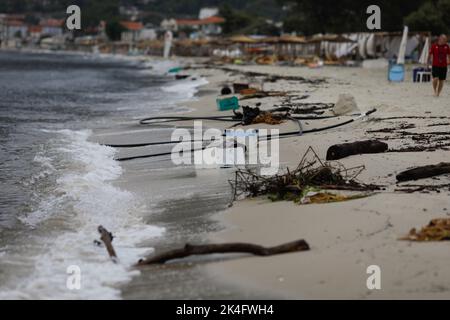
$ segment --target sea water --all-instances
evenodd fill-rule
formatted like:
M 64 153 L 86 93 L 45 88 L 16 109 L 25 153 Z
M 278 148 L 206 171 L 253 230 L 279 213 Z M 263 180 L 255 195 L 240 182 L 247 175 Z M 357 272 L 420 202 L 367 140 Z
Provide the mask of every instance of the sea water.
M 113 182 L 122 175 L 122 167 L 114 160 L 117 150 L 90 141 L 93 131 L 100 128 L 112 128 L 117 124 L 141 117 L 178 110 L 175 102 L 193 96 L 197 87 L 206 82 L 202 79 L 181 83 L 162 75 L 171 64 L 160 64 L 103 56 L 39 53 L 0 52 L 0 299 L 117 299 L 121 297 L 120 287 L 138 273 L 130 267 L 141 257 L 151 252 L 154 248 L 140 245 L 143 241 L 164 235 L 164 228 L 144 223 L 142 217 L 149 209 L 131 192 L 117 187 Z M 105 248 L 94 245 L 93 240 L 98 239 L 98 224 L 114 232 L 116 249 L 121 253 L 119 263 L 115 264 L 109 260 Z M 74 266 L 80 270 L 82 291 L 66 285 Z

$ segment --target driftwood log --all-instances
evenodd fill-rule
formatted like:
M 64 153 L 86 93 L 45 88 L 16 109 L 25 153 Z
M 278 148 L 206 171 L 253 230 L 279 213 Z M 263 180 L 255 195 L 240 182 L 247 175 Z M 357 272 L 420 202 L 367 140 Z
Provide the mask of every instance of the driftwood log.
M 365 141 L 359 141 L 351 143 L 339 144 L 331 146 L 328 150 L 326 160 L 338 160 L 349 156 L 361 154 L 365 154 L 382 153 L 388 151 L 388 146 L 386 143 L 376 140 L 369 140 Z
M 100 237 L 101 241 L 104 243 L 108 253 L 113 262 L 117 262 L 118 259 L 116 253 L 112 244 L 113 239 L 113 235 L 106 229 L 102 226 L 98 226 L 98 232 L 99 232 L 101 236 Z
M 450 163 L 440 163 L 436 165 L 430 165 L 419 167 L 404 171 L 398 174 L 396 178 L 398 182 L 402 182 L 407 181 L 423 179 L 450 173 Z
M 304 240 L 298 240 L 296 241 L 269 248 L 253 244 L 245 243 L 229 243 L 221 244 L 195 245 L 187 244 L 182 248 L 173 250 L 143 259 L 138 262 L 138 265 L 142 265 L 163 264 L 168 261 L 171 260 L 183 258 L 193 255 L 201 255 L 221 253 L 247 253 L 259 256 L 268 256 L 309 250 L 309 244 Z

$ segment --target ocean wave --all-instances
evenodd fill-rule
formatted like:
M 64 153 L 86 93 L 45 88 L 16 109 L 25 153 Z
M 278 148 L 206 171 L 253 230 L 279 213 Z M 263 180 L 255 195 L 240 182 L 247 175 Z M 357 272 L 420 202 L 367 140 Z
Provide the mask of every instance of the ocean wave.
M 39 179 L 54 179 L 55 184 L 40 193 L 41 199 L 36 209 L 19 218 L 30 231 L 31 236 L 27 241 L 39 246 L 39 252 L 20 252 L 19 255 L 29 255 L 28 266 L 32 271 L 27 277 L 11 283 L 0 285 L 0 299 L 120 299 L 119 285 L 129 281 L 139 272 L 130 268 L 141 257 L 151 252 L 152 248 L 139 246 L 143 241 L 163 234 L 165 229 L 145 224 L 141 218 L 141 213 L 146 209 L 135 195 L 114 185 L 114 181 L 122 175 L 122 169 L 118 162 L 114 161 L 115 149 L 100 145 L 89 141 L 90 131 L 60 130 L 48 149 L 44 150 L 36 156 L 34 162 L 46 170 L 44 174 L 31 177 L 35 185 Z M 104 247 L 95 246 L 92 241 L 99 238 L 97 228 L 100 224 L 115 234 L 115 248 L 119 258 L 119 263 L 115 264 L 110 260 Z M 66 272 L 69 266 L 77 266 L 81 272 L 81 290 L 70 290 L 65 283 L 70 275 Z M 8 257 L 12 262 L 15 257 Z
M 147 60 L 144 64 L 144 66 L 148 68 L 150 73 L 157 75 L 164 75 L 168 74 L 169 70 L 173 68 L 174 68 L 178 67 L 183 64 L 179 61 L 177 60 L 165 60 L 159 59 L 153 58 L 155 59 Z
M 162 90 L 169 93 L 174 93 L 181 96 L 186 97 L 190 99 L 193 98 L 198 91 L 198 88 L 205 85 L 209 83 L 205 78 L 194 78 L 195 80 L 191 79 L 181 80 L 166 86 L 162 87 Z

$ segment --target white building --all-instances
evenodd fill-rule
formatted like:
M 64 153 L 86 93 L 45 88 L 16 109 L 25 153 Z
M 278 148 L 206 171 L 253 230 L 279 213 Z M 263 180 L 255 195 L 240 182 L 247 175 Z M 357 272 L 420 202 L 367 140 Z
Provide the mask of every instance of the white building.
M 140 40 L 142 31 L 144 28 L 143 24 L 139 22 L 127 21 L 122 21 L 121 24 L 126 30 L 121 34 L 121 40 L 125 42 L 133 43 L 139 40 Z
M 206 7 L 201 9 L 200 9 L 198 18 L 201 20 L 209 18 L 214 16 L 218 16 L 219 14 L 219 10 L 218 8 L 210 7 Z
M 157 38 L 157 34 L 155 29 L 146 27 L 143 29 L 142 29 L 139 35 L 139 40 L 154 40 Z
M 48 36 L 61 36 L 63 33 L 64 29 L 64 20 L 60 19 L 48 19 L 43 21 L 39 24 L 42 26 L 42 34 Z
M 6 27 L 5 34 L 6 32 L 6 37 L 10 39 L 13 38 L 24 38 L 27 36 L 28 28 L 26 24 L 22 21 L 16 20 L 8 20 L 10 21 L 6 21 L 5 25 Z
M 178 31 L 177 21 L 174 19 L 164 19 L 161 23 L 160 25 L 163 30 L 170 31 Z

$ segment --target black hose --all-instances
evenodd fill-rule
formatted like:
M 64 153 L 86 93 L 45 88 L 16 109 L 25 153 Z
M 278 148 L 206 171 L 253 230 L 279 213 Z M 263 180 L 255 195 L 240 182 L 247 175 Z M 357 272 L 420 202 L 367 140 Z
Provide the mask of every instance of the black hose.
M 240 119 L 235 116 L 224 116 L 202 117 L 192 117 L 178 116 L 166 117 L 163 116 L 159 117 L 151 117 L 140 120 L 139 123 L 142 125 L 151 125 L 163 123 L 176 122 L 188 121 L 193 120 L 205 120 L 227 122 L 233 122 L 240 123 L 242 119 Z M 327 119 L 336 118 L 336 116 L 293 116 L 291 117 L 297 120 L 320 120 Z
M 288 132 L 279 134 L 277 138 L 280 139 L 296 136 L 300 134 L 304 134 L 320 132 L 340 127 L 347 125 L 354 122 L 360 118 L 374 113 L 378 110 L 375 108 L 363 114 L 362 114 L 357 118 L 351 119 L 347 121 L 337 124 L 319 128 L 315 128 L 307 130 L 301 131 Z M 172 154 L 172 152 L 161 153 L 148 155 L 137 156 L 115 159 L 118 161 L 127 161 L 131 160 L 149 158 L 163 156 Z M 167 144 L 176 144 L 181 142 L 179 141 L 167 142 L 159 143 L 160 145 Z M 261 141 L 269 141 L 275 138 L 271 136 L 267 136 L 265 140 Z M 204 147 L 201 149 L 196 149 L 192 148 L 190 152 L 203 150 L 208 147 Z M 190 140 L 192 141 L 180 141 L 183 142 L 205 142 L 203 141 Z M 139 146 L 151 145 L 153 144 L 143 144 Z M 222 136 L 226 136 L 223 133 Z
M 200 120 L 225 121 L 233 122 L 237 123 L 231 127 L 235 127 L 241 124 L 241 120 L 236 118 L 236 116 L 227 116 L 205 117 L 187 117 L 181 116 L 177 117 L 173 116 L 171 117 L 151 117 L 140 120 L 139 124 L 145 125 L 161 123 L 174 122 L 194 120 Z M 133 148 L 149 146 L 165 145 L 176 144 L 180 141 L 168 141 L 166 142 L 154 142 L 148 143 L 126 144 L 103 144 L 106 146 L 116 148 Z M 299 116 L 301 117 L 290 116 L 288 119 L 298 123 L 300 129 L 297 133 L 297 135 L 302 135 L 303 132 L 300 121 L 303 120 L 316 120 L 336 118 L 336 116 Z M 192 140 L 186 142 L 196 142 L 198 141 Z M 158 121 L 153 122 L 153 120 L 162 120 Z
M 162 116 L 160 117 L 151 117 L 140 120 L 139 122 L 141 125 L 156 124 L 161 123 L 176 122 L 194 120 L 201 120 L 222 121 L 229 121 L 236 122 L 241 120 L 237 119 L 233 116 L 224 116 L 202 117 L 197 117 L 175 116 Z M 153 120 L 158 120 L 156 121 Z

